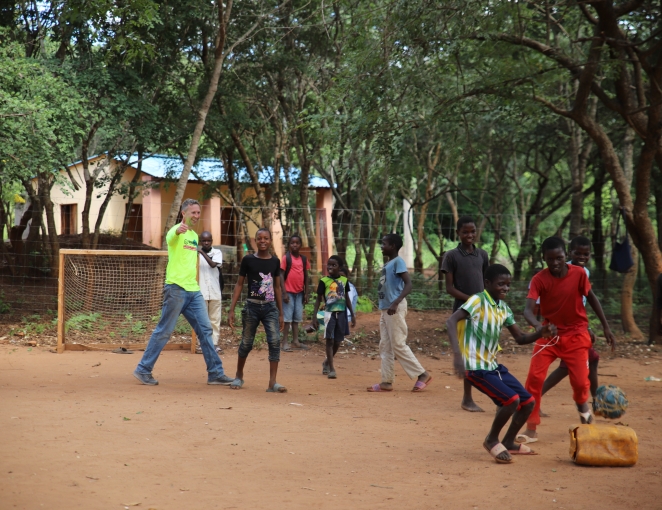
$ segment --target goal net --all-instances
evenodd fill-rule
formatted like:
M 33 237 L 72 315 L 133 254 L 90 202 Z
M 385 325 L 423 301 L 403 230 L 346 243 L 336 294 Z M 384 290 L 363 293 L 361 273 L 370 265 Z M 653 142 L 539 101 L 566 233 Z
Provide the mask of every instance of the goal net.
M 58 294 L 58 353 L 68 350 L 112 350 L 124 347 L 128 349 L 144 349 L 161 315 L 164 282 L 168 256 L 166 251 L 132 250 L 97 250 L 61 249 Z M 194 349 L 191 327 L 181 315 L 174 331 L 165 349 Z

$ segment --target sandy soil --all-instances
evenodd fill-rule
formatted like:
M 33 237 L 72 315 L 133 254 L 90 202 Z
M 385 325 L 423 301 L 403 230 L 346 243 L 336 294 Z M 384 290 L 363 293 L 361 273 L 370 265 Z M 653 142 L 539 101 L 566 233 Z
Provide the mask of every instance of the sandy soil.
M 646 376 L 662 377 L 662 353 L 639 346 L 640 355 L 628 358 L 603 356 L 600 371 L 603 383 L 617 384 L 627 391 L 631 405 L 622 421 L 635 429 L 639 438 L 639 463 L 631 468 L 592 468 L 575 466 L 568 455 L 568 427 L 577 421 L 567 381 L 546 395 L 543 408 L 552 416 L 540 426 L 539 457 L 517 458 L 513 465 L 496 465 L 481 447 L 495 408 L 481 393 L 475 399 L 488 412 L 473 414 L 460 410 L 461 382 L 451 374 L 450 360 L 443 345 L 441 315 L 432 312 L 409 315 L 411 344 L 435 378 L 429 389 L 419 394 L 410 393 L 412 383 L 399 368 L 394 393 L 370 394 L 364 388 L 380 380 L 376 341 L 377 314 L 362 317 L 357 347 L 342 348 L 337 361 L 339 379 L 332 381 L 321 375 L 322 348 L 282 354 L 279 382 L 290 388 L 288 394 L 267 394 L 268 367 L 265 350 L 252 352 L 247 367 L 245 387 L 239 391 L 207 385 L 203 357 L 175 351 L 164 352 L 155 369 L 160 386 L 143 387 L 130 375 L 141 354 L 121 355 L 103 352 L 50 353 L 49 346 L 0 345 L 0 426 L 4 434 L 0 447 L 0 509 L 101 509 L 126 507 L 147 509 L 272 508 L 523 508 L 662 508 L 662 441 L 658 433 L 662 419 L 662 383 L 643 381 Z M 506 348 L 500 359 L 523 381 L 528 367 L 527 349 Z M 236 342 L 227 346 L 223 359 L 229 374 L 234 375 Z M 436 345 L 422 341 L 435 331 Z

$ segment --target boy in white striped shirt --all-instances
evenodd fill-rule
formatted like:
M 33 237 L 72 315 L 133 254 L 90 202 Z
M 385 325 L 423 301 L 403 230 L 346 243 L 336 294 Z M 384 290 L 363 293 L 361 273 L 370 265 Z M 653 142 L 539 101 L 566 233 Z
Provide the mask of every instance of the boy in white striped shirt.
M 512 455 L 535 455 L 527 445 L 515 443 L 516 435 L 523 426 L 534 408 L 535 400 L 515 377 L 502 364 L 498 364 L 496 359 L 501 328 L 506 326 L 518 344 L 530 344 L 542 337 L 550 337 L 556 335 L 555 326 L 549 325 L 535 333 L 523 334 L 514 319 L 513 313 L 503 300 L 509 291 L 511 280 L 511 274 L 505 266 L 494 264 L 486 270 L 484 284 L 484 291 L 470 297 L 447 321 L 447 329 L 454 354 L 454 367 L 459 379 L 465 378 L 477 389 L 491 398 L 498 407 L 492 426 L 483 446 L 498 463 L 509 463 L 513 461 Z M 499 440 L 499 434 L 512 416 L 512 421 L 502 441 Z

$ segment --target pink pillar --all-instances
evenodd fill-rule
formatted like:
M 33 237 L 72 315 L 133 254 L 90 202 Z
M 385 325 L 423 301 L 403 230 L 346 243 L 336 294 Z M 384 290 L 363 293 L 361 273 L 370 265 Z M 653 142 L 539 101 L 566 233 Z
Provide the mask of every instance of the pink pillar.
M 202 225 L 199 233 L 205 230 L 209 231 L 212 235 L 214 245 L 221 245 L 221 201 L 220 197 L 214 196 L 202 202 Z
M 143 243 L 160 249 L 162 243 L 161 206 L 161 193 L 160 188 L 150 188 L 143 197 L 143 205 L 142 209 L 143 221 Z M 143 181 L 152 181 L 151 176 L 143 175 L 142 178 Z
M 316 191 L 316 206 L 317 212 L 316 217 L 317 221 L 316 238 L 318 248 L 317 253 L 317 258 L 318 266 L 323 274 L 326 274 L 326 262 L 330 255 L 334 254 L 334 243 L 332 219 L 333 203 L 333 197 L 331 188 L 318 188 Z

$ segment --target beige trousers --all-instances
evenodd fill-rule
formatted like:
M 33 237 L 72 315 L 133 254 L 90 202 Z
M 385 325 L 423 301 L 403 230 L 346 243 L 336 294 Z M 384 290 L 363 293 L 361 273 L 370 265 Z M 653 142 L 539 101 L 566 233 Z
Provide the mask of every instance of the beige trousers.
M 404 370 L 411 379 L 416 378 L 426 371 L 419 362 L 406 342 L 408 333 L 408 330 L 405 318 L 407 314 L 407 303 L 405 298 L 399 305 L 394 315 L 388 315 L 387 310 L 381 310 L 380 327 L 380 350 L 382 382 L 393 384 L 395 375 L 394 370 L 395 357 L 397 358 Z
M 218 346 L 220 331 L 220 327 L 222 315 L 222 300 L 206 300 L 207 308 L 209 317 L 211 324 L 212 330 L 213 342 L 214 346 Z

